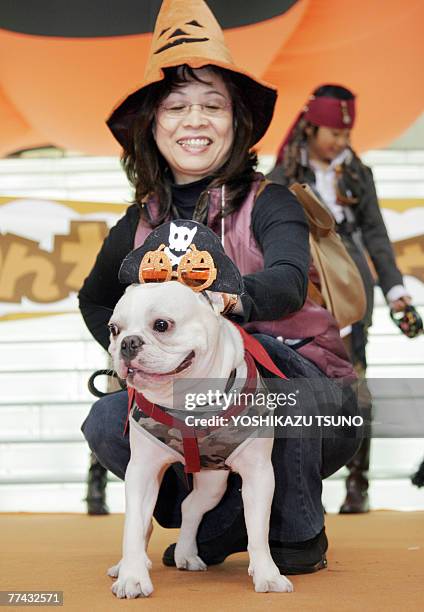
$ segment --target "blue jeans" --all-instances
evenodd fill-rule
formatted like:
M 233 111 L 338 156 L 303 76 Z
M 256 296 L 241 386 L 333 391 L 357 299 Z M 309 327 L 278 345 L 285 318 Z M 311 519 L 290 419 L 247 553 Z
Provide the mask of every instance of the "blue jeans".
M 338 470 L 354 455 L 361 441 L 361 437 L 328 437 L 331 433 L 327 428 L 326 437 L 319 434 L 312 437 L 304 437 L 300 434 L 293 437 L 275 438 L 272 459 L 275 475 L 275 489 L 270 522 L 270 539 L 285 542 L 299 542 L 312 538 L 320 532 L 324 524 L 324 517 L 321 499 L 322 489 L 322 480 Z M 95 402 L 82 427 L 85 438 L 102 465 L 123 480 L 130 455 L 128 435 L 123 435 L 127 414 L 128 397 L 126 390 L 106 396 Z M 320 405 L 334 403 L 338 392 L 333 383 L 312 363 L 300 355 L 292 348 L 270 336 L 256 333 L 256 338 L 264 345 L 276 365 L 291 379 L 299 378 L 321 380 L 323 384 L 320 393 L 312 392 L 313 401 L 308 401 L 303 413 L 320 414 Z M 243 510 L 241 491 L 241 480 L 238 474 L 230 473 L 226 493 L 217 506 L 205 515 L 199 528 L 198 541 L 205 542 L 220 535 L 230 527 Z M 165 474 L 159 493 L 154 515 L 159 524 L 168 528 L 176 528 L 181 526 L 181 503 L 188 493 L 182 464 L 178 463 L 169 467 Z M 357 404 L 353 395 L 349 396 L 349 389 L 344 408 L 344 414 L 357 415 Z

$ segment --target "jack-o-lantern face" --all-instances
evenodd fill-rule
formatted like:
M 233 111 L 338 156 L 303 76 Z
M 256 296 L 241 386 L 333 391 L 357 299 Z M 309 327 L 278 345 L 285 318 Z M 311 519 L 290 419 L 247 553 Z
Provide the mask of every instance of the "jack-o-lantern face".
M 217 276 L 217 271 L 212 257 L 208 251 L 198 251 L 195 245 L 191 244 L 185 255 L 181 258 L 176 273 L 172 269 L 172 264 L 170 259 L 164 251 L 165 245 L 161 244 L 157 250 L 153 251 L 147 251 L 143 257 L 139 269 L 139 279 L 140 283 L 158 282 L 166 282 L 174 279 L 187 286 L 194 291 L 198 292 L 202 291 L 212 285 Z
M 149 251 L 144 255 L 139 268 L 139 277 L 140 283 L 153 282 L 165 282 L 171 280 L 172 276 L 172 265 L 168 257 L 163 251 L 166 245 L 162 244 L 156 251 Z
M 217 271 L 212 257 L 208 251 L 198 251 L 193 243 L 181 260 L 178 267 L 178 281 L 190 287 L 194 291 L 199 292 L 209 287 L 214 281 L 217 275 Z
M 158 56 L 167 51 L 172 50 L 164 55 L 167 59 L 181 56 L 180 64 L 186 63 L 187 54 L 191 54 L 191 50 L 174 49 L 181 45 L 190 45 L 194 43 L 206 43 L 196 47 L 195 56 L 204 47 L 206 53 L 215 47 L 217 41 L 223 41 L 222 30 L 206 3 L 197 1 L 191 2 L 184 0 L 164 0 L 156 24 L 152 46 L 153 56 Z M 209 58 L 214 57 L 209 54 Z
M 196 20 L 194 19 L 175 27 L 168 27 L 162 30 L 159 36 L 157 43 L 161 45 L 154 53 L 155 55 L 161 53 L 166 50 L 184 43 L 192 43 L 205 42 L 209 40 L 209 38 L 201 35 L 204 28 L 205 27 Z

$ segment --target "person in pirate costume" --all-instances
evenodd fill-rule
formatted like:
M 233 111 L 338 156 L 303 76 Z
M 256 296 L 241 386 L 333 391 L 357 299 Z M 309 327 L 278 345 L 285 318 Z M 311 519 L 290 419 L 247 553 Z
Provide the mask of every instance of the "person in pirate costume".
M 259 340 L 279 369 L 289 378 L 320 379 L 324 387 L 323 403 L 334 401 L 334 381 L 355 377 L 332 314 L 307 298 L 309 259 L 309 229 L 302 207 L 286 187 L 265 183 L 263 176 L 255 172 L 256 156 L 251 150 L 266 132 L 273 114 L 277 91 L 235 65 L 225 44 L 222 30 L 206 4 L 200 0 L 164 0 L 158 16 L 144 79 L 114 110 L 106 123 L 123 148 L 122 164 L 135 191 L 135 201 L 105 239 L 94 266 L 79 293 L 80 310 L 93 336 L 106 350 L 109 344 L 108 323 L 113 309 L 127 287 L 117 279 L 121 263 L 131 250 L 141 246 L 152 230 L 171 220 L 193 220 L 204 224 L 214 231 L 244 278 L 242 295 L 223 293 L 226 316 L 232 317 Z M 337 471 L 356 452 L 361 438 L 316 437 L 275 439 L 273 457 L 276 485 L 270 524 L 270 548 L 276 564 L 284 574 L 313 572 L 325 567 L 327 544 L 321 499 L 322 479 Z M 199 554 L 208 565 L 221 562 L 232 553 L 248 549 L 239 475 L 230 473 L 226 494 L 216 507 L 204 516 L 197 535 Z M 128 394 L 125 390 L 98 400 L 81 427 L 90 447 L 104 466 L 123 479 L 129 458 L 129 438 L 122 435 L 127 415 Z M 181 525 L 181 503 L 188 493 L 181 464 L 176 463 L 164 474 L 154 515 L 161 525 L 172 529 Z M 163 563 L 174 565 L 174 544 L 164 552 Z M 351 411 L 356 412 L 356 402 L 351 400 Z
M 350 145 L 350 134 L 355 122 L 355 96 L 350 90 L 338 85 L 327 84 L 317 88 L 310 97 L 286 135 L 279 150 L 275 167 L 268 176 L 272 181 L 287 186 L 295 182 L 307 183 L 313 188 L 335 218 L 336 229 L 361 273 L 367 297 L 367 308 L 364 318 L 350 327 L 342 329 L 341 333 L 355 369 L 364 383 L 360 398 L 365 412 L 371 415 L 371 400 L 365 381 L 367 364 L 366 349 L 369 328 L 372 322 L 375 275 L 392 312 L 403 312 L 412 301 L 403 284 L 402 274 L 397 267 L 394 254 L 380 210 L 371 169 L 364 165 Z M 340 508 L 340 513 L 360 513 L 369 511 L 368 494 L 368 475 L 370 456 L 370 436 L 363 439 L 357 453 L 347 464 L 346 497 Z M 366 254 L 370 255 L 375 273 L 371 271 Z

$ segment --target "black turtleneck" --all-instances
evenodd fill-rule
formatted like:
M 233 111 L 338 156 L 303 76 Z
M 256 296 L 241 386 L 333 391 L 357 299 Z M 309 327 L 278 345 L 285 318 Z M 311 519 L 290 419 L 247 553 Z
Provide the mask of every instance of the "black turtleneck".
M 178 218 L 187 219 L 192 219 L 196 203 L 202 193 L 208 186 L 211 181 L 211 177 L 207 177 L 194 182 L 186 184 L 171 184 L 172 203 L 178 213 Z
M 306 297 L 309 260 L 309 246 L 308 227 L 302 207 L 286 187 L 270 183 L 257 198 L 252 212 L 251 223 L 253 235 L 264 257 L 264 270 L 244 276 L 245 292 L 242 297 L 244 322 L 259 320 L 273 320 L 289 314 L 301 308 Z M 95 263 L 79 294 L 80 309 L 88 328 L 97 341 L 107 349 L 109 342 L 108 321 L 115 305 L 126 288 L 118 282 L 118 273 L 121 262 L 132 248 L 139 217 L 138 205 L 131 205 L 125 215 L 110 232 L 104 243 Z M 171 189 L 174 209 L 178 217 L 191 220 L 198 198 L 210 181 L 210 177 L 184 185 L 172 185 Z

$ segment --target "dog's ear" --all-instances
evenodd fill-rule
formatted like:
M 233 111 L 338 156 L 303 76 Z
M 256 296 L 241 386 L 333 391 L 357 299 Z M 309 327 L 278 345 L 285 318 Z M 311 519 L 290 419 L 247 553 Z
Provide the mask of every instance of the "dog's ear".
M 221 314 L 225 306 L 223 297 L 220 292 L 208 291 L 203 292 L 207 295 L 205 296 L 208 300 L 214 311 L 217 315 Z

